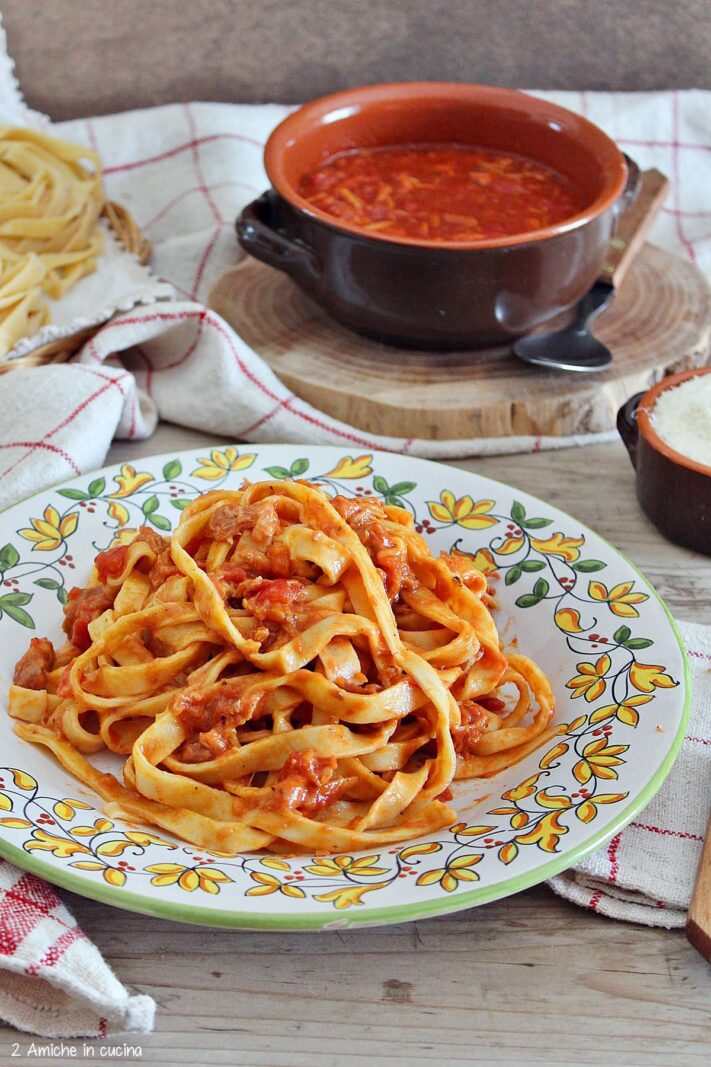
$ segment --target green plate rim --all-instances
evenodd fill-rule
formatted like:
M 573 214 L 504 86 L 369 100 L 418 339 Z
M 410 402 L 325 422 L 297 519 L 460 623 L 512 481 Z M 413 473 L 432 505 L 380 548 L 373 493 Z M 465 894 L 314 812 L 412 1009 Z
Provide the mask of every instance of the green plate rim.
M 0 856 L 25 871 L 86 898 L 136 913 L 192 924 L 221 928 L 295 932 L 392 924 L 453 913 L 510 896 L 536 885 L 569 868 L 605 843 L 628 824 L 656 795 L 669 774 L 682 746 L 691 711 L 692 691 L 690 663 L 677 623 L 664 600 L 642 571 L 621 551 L 604 537 L 562 509 L 506 482 L 443 462 L 374 449 L 372 455 L 413 459 L 439 470 L 445 467 L 482 478 L 511 492 L 521 492 L 546 508 L 552 508 L 584 531 L 593 534 L 629 565 L 646 584 L 662 608 L 682 654 L 685 700 L 677 732 L 667 753 L 654 775 L 633 801 L 584 843 L 533 869 L 487 887 L 480 887 L 448 897 L 413 903 L 369 908 L 339 916 L 331 912 L 296 915 L 279 911 L 265 915 L 231 909 L 227 911 L 190 903 L 154 900 L 133 892 L 92 882 L 30 854 L 0 836 Z M 195 452 L 204 445 L 139 457 L 146 462 L 160 462 L 163 458 Z M 115 468 L 119 461 L 55 484 L 65 486 Z M 25 497 L 1 511 L 1 516 L 23 502 L 53 490 L 54 485 Z M 250 443 L 258 450 L 266 448 L 294 448 L 298 444 Z M 338 449 L 338 445 L 303 445 L 310 449 Z M 213 445 L 224 449 L 234 442 Z

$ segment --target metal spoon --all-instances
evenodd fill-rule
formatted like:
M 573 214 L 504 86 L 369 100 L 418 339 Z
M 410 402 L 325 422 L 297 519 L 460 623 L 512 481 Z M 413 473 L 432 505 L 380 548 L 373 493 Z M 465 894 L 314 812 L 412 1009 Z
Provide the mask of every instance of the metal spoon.
M 514 354 L 523 361 L 552 368 L 589 373 L 599 371 L 610 365 L 613 357 L 609 349 L 589 332 L 591 324 L 610 303 L 630 264 L 641 247 L 651 224 L 658 213 L 669 186 L 668 180 L 657 170 L 648 170 L 640 175 L 635 163 L 626 156 L 629 170 L 628 186 L 621 201 L 622 212 L 618 217 L 615 234 L 607 248 L 606 261 L 598 279 L 591 289 L 577 304 L 573 321 L 564 329 L 531 334 L 517 340 L 512 346 Z
M 590 333 L 590 325 L 609 304 L 614 296 L 614 287 L 610 281 L 599 279 L 577 305 L 574 320 L 562 330 L 528 335 L 517 340 L 512 347 L 514 354 L 523 361 L 538 365 L 579 372 L 595 372 L 603 369 L 611 363 L 613 358 L 609 349 Z

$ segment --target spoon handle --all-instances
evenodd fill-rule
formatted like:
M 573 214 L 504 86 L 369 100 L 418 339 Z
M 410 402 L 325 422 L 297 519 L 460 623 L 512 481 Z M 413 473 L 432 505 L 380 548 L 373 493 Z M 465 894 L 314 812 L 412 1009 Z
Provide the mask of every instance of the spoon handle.
M 639 192 L 632 204 L 620 215 L 615 232 L 608 246 L 605 262 L 601 271 L 600 278 L 609 282 L 616 288 L 620 287 L 625 273 L 644 243 L 647 234 L 661 207 L 669 189 L 669 180 L 655 168 L 641 172 Z
M 699 865 L 692 899 L 687 918 L 686 929 L 687 938 L 694 947 L 707 961 L 711 962 L 711 817 L 707 830 L 701 859 Z

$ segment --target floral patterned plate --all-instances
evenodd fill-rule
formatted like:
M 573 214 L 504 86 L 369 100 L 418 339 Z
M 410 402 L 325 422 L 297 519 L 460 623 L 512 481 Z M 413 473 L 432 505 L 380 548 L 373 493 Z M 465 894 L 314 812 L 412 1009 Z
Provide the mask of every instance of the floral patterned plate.
M 483 572 L 499 576 L 497 622 L 504 643 L 514 640 L 547 671 L 557 696 L 558 737 L 517 766 L 490 779 L 459 783 L 455 788 L 456 822 L 446 831 L 378 853 L 281 859 L 267 855 L 215 856 L 153 831 L 106 819 L 92 793 L 75 781 L 45 751 L 18 740 L 8 717 L 0 712 L 0 854 L 19 866 L 78 893 L 122 907 L 184 921 L 236 927 L 303 929 L 403 921 L 469 907 L 517 892 L 569 867 L 618 831 L 652 798 L 667 774 L 682 742 L 691 697 L 686 660 L 675 626 L 663 602 L 634 566 L 602 539 L 565 514 L 507 485 L 442 465 L 388 454 L 348 455 L 335 448 L 272 445 L 154 457 L 82 477 L 23 502 L 0 515 L 0 703 L 3 711 L 14 664 L 33 634 L 58 638 L 66 592 L 87 579 L 92 556 L 129 528 L 145 523 L 167 533 L 189 500 L 207 488 L 238 487 L 244 479 L 307 477 L 330 492 L 376 498 L 408 508 L 433 548 L 470 552 Z M 106 755 L 100 765 L 109 770 L 120 761 Z

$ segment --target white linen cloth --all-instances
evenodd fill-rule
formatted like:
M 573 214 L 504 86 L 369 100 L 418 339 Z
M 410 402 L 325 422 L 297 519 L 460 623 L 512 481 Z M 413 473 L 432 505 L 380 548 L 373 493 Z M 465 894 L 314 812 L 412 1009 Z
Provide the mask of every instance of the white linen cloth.
M 323 415 L 292 395 L 225 322 L 201 305 L 213 280 L 236 260 L 233 220 L 242 205 L 267 187 L 260 156 L 268 132 L 290 109 L 275 105 L 184 104 L 56 125 L 53 133 L 98 148 L 105 163 L 107 194 L 127 206 L 154 245 L 153 274 L 136 270 L 135 307 L 114 317 L 71 364 L 12 372 L 0 377 L 0 508 L 58 481 L 101 465 L 113 437 L 140 438 L 151 434 L 159 417 L 241 439 L 297 441 L 394 450 L 438 458 L 558 447 L 608 436 L 433 442 L 380 437 L 363 433 Z M 657 925 L 681 926 L 689 898 L 711 796 L 711 630 L 686 625 L 683 629 L 695 670 L 696 694 L 689 736 L 669 780 L 651 806 L 607 847 L 550 883 L 558 893 L 607 915 Z M 130 997 L 50 887 L 0 860 L 0 1015 L 17 1027 L 50 1036 L 90 1036 L 151 1029 L 155 1005 L 149 996 Z M 658 244 L 694 260 L 711 275 L 711 92 L 631 94 L 542 93 L 591 117 L 633 154 L 642 167 L 656 166 L 673 178 L 673 193 L 651 236 Z M 0 122 L 38 126 L 47 121 L 26 108 L 15 82 L 0 25 Z M 83 318 L 109 315 L 101 297 L 96 305 L 82 310 Z M 168 278 L 180 299 L 165 300 L 171 289 L 155 276 Z

